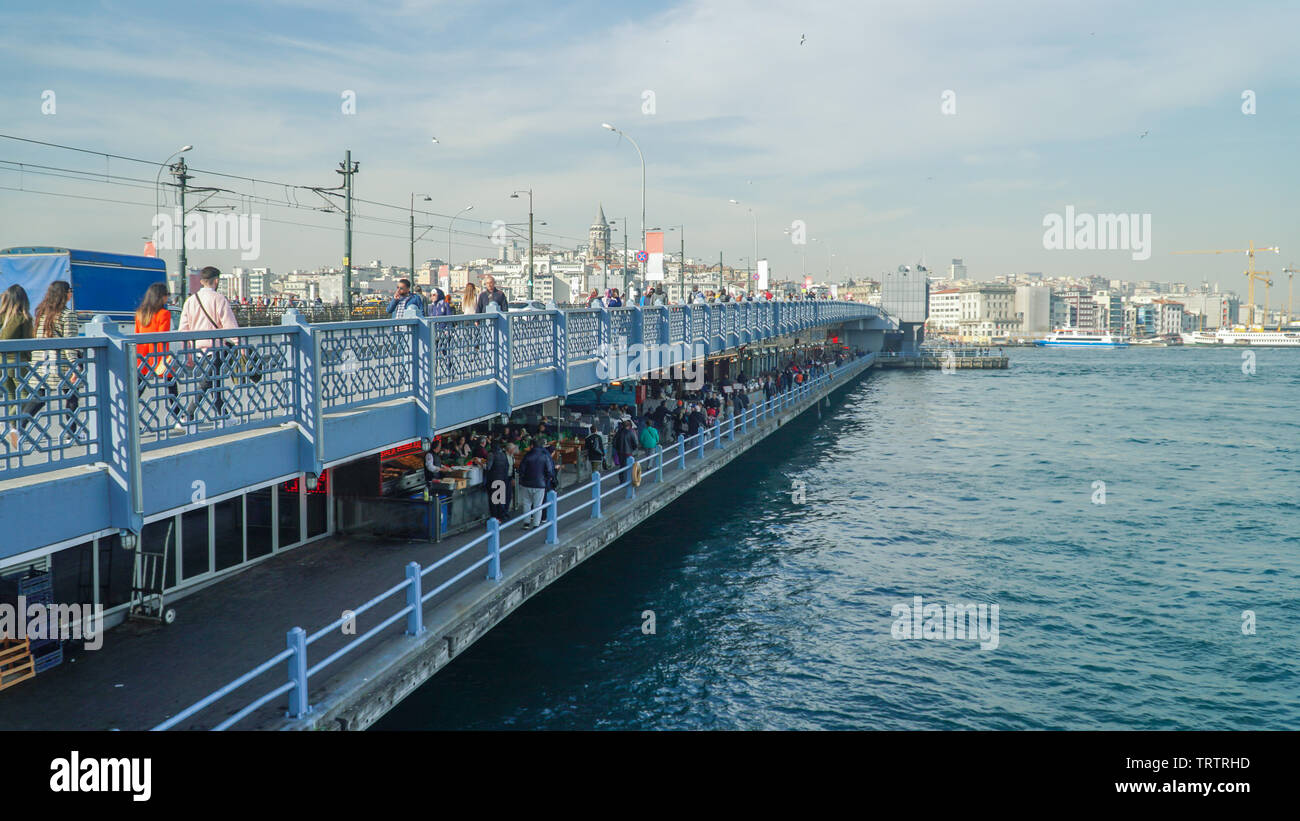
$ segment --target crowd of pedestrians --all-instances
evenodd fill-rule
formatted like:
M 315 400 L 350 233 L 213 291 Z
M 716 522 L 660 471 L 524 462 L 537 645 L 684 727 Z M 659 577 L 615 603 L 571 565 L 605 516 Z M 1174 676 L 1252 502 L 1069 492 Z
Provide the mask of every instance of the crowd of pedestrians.
M 66 442 L 86 442 L 85 424 L 77 414 L 85 375 L 81 369 L 80 348 L 70 346 L 0 354 L 0 384 L 8 409 L 17 409 L 16 419 L 1 433 L 12 451 L 17 451 L 32 422 L 51 404 L 61 423 L 62 435 L 49 423 L 37 426 L 45 436 L 57 439 L 66 433 Z M 142 343 L 137 346 L 138 387 L 141 398 L 152 384 L 171 397 L 166 404 L 176 432 L 184 432 L 199 421 L 198 409 L 206 404 L 219 427 L 228 418 L 222 397 L 223 365 L 228 362 L 230 342 L 211 337 L 193 340 L 184 354 L 172 354 L 167 343 Z M 137 335 L 172 331 L 222 331 L 240 328 L 229 299 L 218 290 L 222 272 L 210 265 L 200 272 L 200 288 L 183 302 L 177 327 L 172 328 L 172 296 L 165 282 L 154 283 L 147 289 L 135 313 L 133 330 Z M 15 283 L 0 296 L 0 340 L 74 338 L 80 330 L 74 307 L 73 285 L 63 279 L 52 282 L 33 312 L 25 289 Z M 196 385 L 185 408 L 179 403 L 180 383 L 187 379 Z M 24 378 L 24 369 L 30 370 L 30 377 Z

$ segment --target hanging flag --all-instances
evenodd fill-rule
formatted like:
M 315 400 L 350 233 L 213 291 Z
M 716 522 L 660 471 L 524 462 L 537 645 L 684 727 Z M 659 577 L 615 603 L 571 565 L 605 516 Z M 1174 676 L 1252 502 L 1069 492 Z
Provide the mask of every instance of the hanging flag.
M 768 262 L 765 258 L 757 261 L 757 270 L 755 287 L 759 290 L 765 290 L 769 287 L 768 276 L 769 278 L 768 266 Z
M 663 263 L 664 259 L 663 246 L 664 235 L 662 231 L 651 231 L 646 233 L 646 246 L 648 258 L 648 264 L 646 279 L 660 281 L 664 279 L 664 270 Z

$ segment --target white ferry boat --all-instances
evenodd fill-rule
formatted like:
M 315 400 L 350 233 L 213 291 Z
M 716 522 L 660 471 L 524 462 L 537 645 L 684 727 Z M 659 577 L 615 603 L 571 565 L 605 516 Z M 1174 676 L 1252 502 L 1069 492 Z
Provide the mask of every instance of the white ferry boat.
M 1230 345 L 1264 347 L 1300 347 L 1300 331 L 1287 329 L 1279 330 L 1268 330 L 1256 327 L 1251 329 L 1238 326 L 1231 329 L 1219 329 L 1215 331 L 1199 331 L 1191 334 L 1191 343 L 1199 345 Z
M 1083 347 L 1115 349 L 1128 347 L 1129 341 L 1127 336 L 1112 334 L 1107 332 L 1082 329 L 1066 328 L 1056 330 L 1034 344 L 1043 347 Z

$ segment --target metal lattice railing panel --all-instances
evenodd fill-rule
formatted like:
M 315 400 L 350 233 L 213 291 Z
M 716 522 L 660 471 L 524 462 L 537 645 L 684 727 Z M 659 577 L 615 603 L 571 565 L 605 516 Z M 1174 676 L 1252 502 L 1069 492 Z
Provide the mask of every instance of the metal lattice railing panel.
M 662 307 L 645 308 L 642 313 L 643 321 L 643 345 L 648 346 L 661 344 L 660 334 L 663 314 L 666 309 Z
M 295 330 L 249 336 L 167 341 L 167 334 L 141 335 L 135 339 L 135 362 L 139 397 L 138 416 L 142 447 L 156 446 L 191 434 L 287 421 L 294 417 L 296 403 Z
M 635 308 L 615 308 L 610 310 L 611 343 L 615 346 L 615 350 L 623 350 L 633 343 L 635 316 Z
M 510 345 L 510 364 L 512 372 L 519 373 L 554 366 L 555 318 L 550 312 L 531 312 L 513 313 L 509 315 L 511 340 Z
M 682 306 L 671 306 L 668 308 L 669 314 L 669 343 L 681 343 L 686 341 L 686 330 L 685 323 L 686 309 Z
M 24 353 L 30 357 L 32 350 L 0 354 L 0 427 L 6 434 L 0 438 L 0 474 L 5 478 L 101 460 L 105 446 L 99 422 L 98 386 L 106 349 L 85 343 L 70 345 L 61 340 L 39 346 L 37 361 L 24 361 Z
M 321 400 L 324 408 L 330 409 L 412 395 L 414 390 L 413 355 L 415 323 L 408 321 L 384 321 L 377 323 L 336 329 L 323 327 L 318 329 L 321 361 Z
M 567 320 L 567 355 L 569 363 L 580 362 L 595 358 L 599 355 L 600 335 L 600 310 L 577 310 L 566 312 Z
M 703 340 L 706 333 L 706 326 L 705 307 L 701 306 L 692 310 L 692 326 L 691 337 L 689 341 L 694 342 Z
M 431 320 L 435 369 L 435 389 L 441 390 L 472 382 L 495 379 L 497 323 L 491 316 L 472 315 L 466 318 L 456 317 Z

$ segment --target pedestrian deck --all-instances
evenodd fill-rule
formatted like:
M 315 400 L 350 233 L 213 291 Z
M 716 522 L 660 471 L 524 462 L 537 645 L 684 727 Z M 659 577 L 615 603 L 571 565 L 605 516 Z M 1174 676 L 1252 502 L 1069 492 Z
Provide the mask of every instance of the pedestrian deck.
M 166 627 L 129 622 L 107 632 L 99 651 L 75 650 L 64 664 L 0 695 L 0 729 L 143 730 L 158 724 L 285 649 L 286 631 L 296 624 L 311 632 L 401 582 L 410 561 L 426 567 L 482 535 L 478 529 L 436 543 L 335 537 L 276 556 L 181 600 L 175 624 Z M 616 476 L 602 477 L 603 517 L 591 520 L 587 509 L 562 517 L 592 499 L 586 491 L 560 501 L 559 543 L 545 544 L 545 526 L 502 556 L 502 579 L 489 580 L 477 569 L 423 608 L 425 632 L 416 638 L 403 634 L 404 616 L 353 652 L 309 679 L 312 711 L 299 721 L 285 718 L 286 696 L 277 697 L 236 725 L 237 729 L 364 729 L 546 585 L 676 499 L 782 425 L 853 382 L 873 364 L 870 358 L 848 363 L 812 395 L 736 432 L 734 440 L 688 453 L 684 470 L 673 447 L 665 451 L 662 481 L 647 470 L 634 499 L 627 499 Z M 179 729 L 208 729 L 287 680 L 282 662 L 237 691 L 179 723 Z M 357 618 L 356 634 L 366 633 L 403 608 L 405 599 L 397 594 Z M 476 548 L 425 577 L 425 590 L 447 581 L 483 557 Z M 357 637 L 335 630 L 310 646 L 309 664 L 316 664 Z M 502 546 L 522 533 L 519 524 L 501 531 Z

